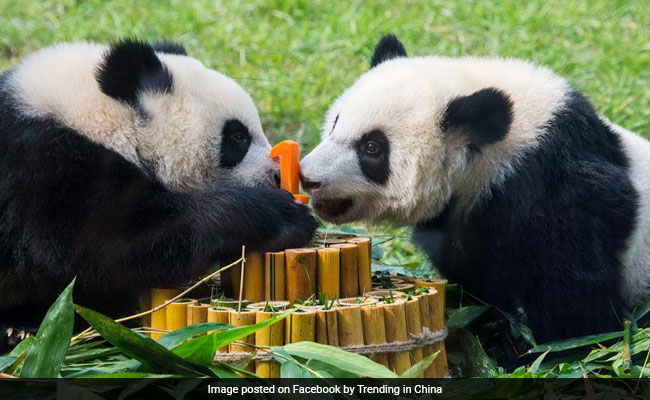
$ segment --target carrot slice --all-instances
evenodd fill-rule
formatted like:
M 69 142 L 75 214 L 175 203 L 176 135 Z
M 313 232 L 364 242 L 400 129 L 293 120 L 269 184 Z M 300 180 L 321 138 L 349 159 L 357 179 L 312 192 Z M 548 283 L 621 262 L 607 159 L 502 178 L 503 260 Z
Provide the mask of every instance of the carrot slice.
M 298 143 L 290 140 L 286 140 L 277 144 L 271 149 L 270 156 L 275 159 L 279 157 L 280 169 L 280 174 L 281 188 L 282 188 L 293 194 L 294 198 L 304 204 L 308 203 L 309 199 L 308 196 L 299 194 L 300 149 Z

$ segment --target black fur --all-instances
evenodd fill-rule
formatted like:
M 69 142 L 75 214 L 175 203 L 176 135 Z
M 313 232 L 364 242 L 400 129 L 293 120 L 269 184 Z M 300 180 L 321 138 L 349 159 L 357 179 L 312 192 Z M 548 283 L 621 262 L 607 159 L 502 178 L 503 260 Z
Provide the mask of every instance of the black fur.
M 477 148 L 499 141 L 505 137 L 512 121 L 512 103 L 506 94 L 496 88 L 487 88 L 466 96 L 457 97 L 449 103 L 441 121 L 441 127 L 443 131 L 460 129 L 468 136 L 469 144 Z
M 226 168 L 233 168 L 242 161 L 249 149 L 251 142 L 250 134 L 246 126 L 238 120 L 228 120 L 222 129 L 220 151 L 220 166 Z
M 172 92 L 173 81 L 171 74 L 156 55 L 152 46 L 145 42 L 134 39 L 127 39 L 111 45 L 104 59 L 97 72 L 97 77 L 102 93 L 135 106 L 138 102 L 138 94 L 144 91 L 167 92 Z
M 34 119 L 22 114 L 15 108 L 16 100 L 6 91 L 6 74 L 0 78 L 0 180 L 0 326 L 36 324 L 43 315 L 36 312 L 21 312 L 26 309 L 45 311 L 61 290 L 76 276 L 74 302 L 114 315 L 120 314 L 135 304 L 137 296 L 154 287 L 174 287 L 196 277 L 215 264 L 241 252 L 241 246 L 245 244 L 248 251 L 278 250 L 308 244 L 317 224 L 305 206 L 297 204 L 286 191 L 267 188 L 221 187 L 185 193 L 171 192 L 153 176 L 144 172 L 117 153 L 91 141 L 52 119 Z M 30 321 L 14 321 L 20 317 Z
M 183 45 L 177 42 L 170 41 L 161 41 L 155 42 L 152 46 L 155 52 L 169 54 L 178 55 L 182 55 L 186 56 L 188 54 L 186 50 Z
M 589 103 L 578 93 L 572 92 L 566 105 L 548 124 L 548 131 L 535 151 L 523 155 L 514 172 L 502 185 L 491 187 L 491 193 L 466 216 L 453 200 L 439 218 L 416 227 L 414 238 L 435 257 L 439 253 L 437 264 L 443 274 L 485 300 L 513 314 L 518 306 L 523 307 L 538 342 L 545 342 L 558 339 L 621 329 L 613 309 L 620 309 L 621 267 L 620 257 L 633 230 L 638 208 L 638 195 L 631 183 L 628 171 L 629 165 L 618 138 L 598 117 Z M 438 234 L 432 239 L 433 233 L 441 229 L 445 232 L 441 253 L 437 249 Z
M 366 178 L 375 183 L 382 185 L 386 183 L 390 176 L 390 144 L 388 139 L 382 131 L 374 130 L 363 135 L 361 139 L 356 144 L 356 151 L 360 168 Z M 380 151 L 375 154 L 369 154 L 365 151 L 365 147 L 370 141 L 378 146 Z
M 403 44 L 400 42 L 394 34 L 389 34 L 382 37 L 375 47 L 371 60 L 371 68 L 391 59 L 402 57 L 407 57 L 407 54 Z

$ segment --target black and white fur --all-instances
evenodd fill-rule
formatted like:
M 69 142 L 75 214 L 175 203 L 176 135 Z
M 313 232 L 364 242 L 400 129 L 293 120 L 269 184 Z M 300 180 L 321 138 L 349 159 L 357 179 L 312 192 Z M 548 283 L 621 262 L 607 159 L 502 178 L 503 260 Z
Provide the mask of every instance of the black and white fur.
M 137 40 L 127 40 L 108 46 L 91 43 L 62 44 L 39 51 L 0 76 L 0 272 L 0 325 L 18 324 L 23 316 L 34 320 L 24 323 L 35 323 L 64 287 L 76 276 L 74 301 L 104 311 L 121 312 L 133 304 L 138 295 L 153 287 L 171 287 L 203 273 L 208 267 L 241 253 L 242 244 L 251 252 L 305 245 L 317 226 L 306 207 L 296 204 L 288 193 L 275 188 L 278 166 L 269 157 L 270 146 L 262 130 L 258 113 L 249 95 L 231 79 L 188 57 L 181 46 L 170 42 L 153 46 Z
M 315 211 L 323 218 L 337 222 L 356 220 L 385 221 L 416 226 L 414 237 L 444 275 L 485 300 L 513 313 L 522 307 L 539 342 L 620 329 L 618 310 L 635 305 L 647 292 L 650 276 L 650 142 L 600 117 L 584 97 L 551 71 L 520 60 L 489 58 L 408 57 L 401 43 L 393 35 L 384 37 L 376 46 L 372 67 L 335 101 L 326 115 L 321 144 L 302 161 L 303 186 L 311 192 Z

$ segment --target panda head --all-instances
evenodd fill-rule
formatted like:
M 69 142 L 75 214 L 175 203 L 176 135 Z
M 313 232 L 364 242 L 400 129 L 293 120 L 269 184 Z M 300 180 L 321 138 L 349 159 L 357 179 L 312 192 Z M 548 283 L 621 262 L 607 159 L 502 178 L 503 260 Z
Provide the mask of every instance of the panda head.
M 403 46 L 393 34 L 382 38 L 376 46 L 369 71 L 365 73 L 335 101 L 326 114 L 321 143 L 301 161 L 302 187 L 312 195 L 312 207 L 321 218 L 338 223 L 356 220 L 375 222 L 383 220 L 398 224 L 414 224 L 434 217 L 440 213 L 452 197 L 471 204 L 495 182 L 502 178 L 512 166 L 516 156 L 535 144 L 537 135 L 566 93 L 566 84 L 546 69 L 537 68 L 525 62 L 499 59 L 426 57 L 408 58 Z
M 187 55 L 183 46 L 168 42 L 153 45 L 137 40 L 125 40 L 108 46 L 91 43 L 63 44 L 47 48 L 29 57 L 9 74 L 9 87 L 23 113 L 31 117 L 52 118 L 61 124 L 71 128 L 95 142 L 116 151 L 137 165 L 154 173 L 159 180 L 173 190 L 201 189 L 217 185 L 276 186 L 278 167 L 269 156 L 270 145 L 262 129 L 258 112 L 250 96 L 232 79 L 206 67 L 199 61 Z

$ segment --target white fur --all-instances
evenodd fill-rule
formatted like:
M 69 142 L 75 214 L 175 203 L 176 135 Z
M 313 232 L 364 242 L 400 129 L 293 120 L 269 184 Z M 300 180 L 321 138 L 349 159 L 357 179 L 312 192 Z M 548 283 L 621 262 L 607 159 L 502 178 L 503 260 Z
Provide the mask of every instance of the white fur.
M 248 94 L 231 79 L 202 65 L 199 61 L 187 56 L 163 54 L 157 55 L 172 73 L 173 93 L 143 93 L 139 99 L 150 118 L 143 120 L 133 108 L 102 93 L 96 80 L 96 71 L 108 47 L 92 43 L 69 43 L 46 48 L 27 58 L 11 74 L 9 86 L 25 114 L 34 117 L 53 117 L 95 142 L 116 151 L 135 164 L 144 163 L 153 167 L 160 180 L 173 189 L 181 190 L 204 187 L 218 181 L 236 182 L 240 184 L 253 185 L 266 183 L 270 175 L 268 171 L 278 168 L 268 156 L 270 145 L 263 132 L 256 107 Z M 237 118 L 247 126 L 253 139 L 247 155 L 235 168 L 226 170 L 218 167 L 218 160 L 221 129 L 226 121 Z
M 522 154 L 535 147 L 546 123 L 557 109 L 563 106 L 568 84 L 548 69 L 536 67 L 525 61 L 487 58 L 467 58 L 421 57 L 395 59 L 382 63 L 364 74 L 336 100 L 328 112 L 322 132 L 322 143 L 304 159 L 301 165 L 303 175 L 310 180 L 323 182 L 322 189 L 314 193 L 315 198 L 339 198 L 354 196 L 356 203 L 350 211 L 335 220 L 341 222 L 358 219 L 377 221 L 387 218 L 398 224 L 412 224 L 437 215 L 453 194 L 470 207 L 479 195 L 485 195 L 490 184 L 504 179 Z M 458 135 L 440 133 L 440 123 L 447 104 L 455 97 L 467 95 L 488 87 L 500 88 L 513 102 L 513 120 L 506 139 L 484 148 L 471 164 L 466 163 L 466 146 L 458 140 Z M 376 185 L 362 178 L 352 144 L 372 129 L 380 129 L 388 136 L 391 146 L 390 159 L 391 177 L 385 186 Z M 338 114 L 338 121 L 332 131 L 333 122 Z

